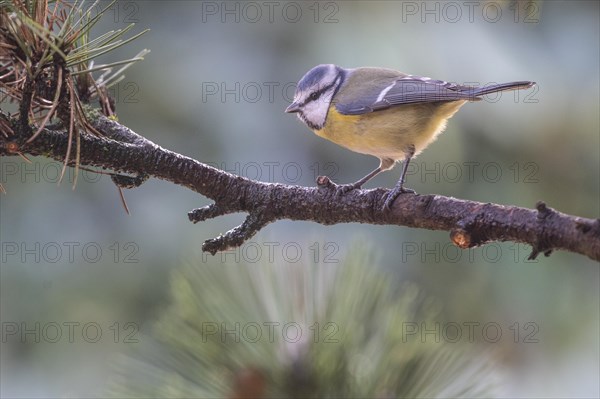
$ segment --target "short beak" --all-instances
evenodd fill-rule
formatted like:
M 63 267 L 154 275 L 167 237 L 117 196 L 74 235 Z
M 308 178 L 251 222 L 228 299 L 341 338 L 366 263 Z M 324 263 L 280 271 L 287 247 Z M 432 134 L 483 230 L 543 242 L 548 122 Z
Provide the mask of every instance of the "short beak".
M 300 111 L 300 106 L 298 103 L 294 102 L 288 106 L 285 110 L 286 113 L 295 113 Z

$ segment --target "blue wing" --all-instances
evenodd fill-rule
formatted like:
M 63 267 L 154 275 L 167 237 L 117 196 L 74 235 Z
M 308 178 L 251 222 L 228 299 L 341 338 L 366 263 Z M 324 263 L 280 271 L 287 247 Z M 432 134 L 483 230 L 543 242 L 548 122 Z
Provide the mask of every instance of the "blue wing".
M 513 82 L 482 87 L 466 86 L 418 76 L 408 75 L 388 83 L 387 86 L 374 87 L 355 101 L 350 102 L 346 101 L 336 102 L 336 108 L 341 114 L 350 115 L 358 115 L 387 109 L 398 105 L 422 103 L 441 102 L 464 100 L 472 101 L 481 100 L 480 96 L 499 91 L 531 87 L 534 82 Z

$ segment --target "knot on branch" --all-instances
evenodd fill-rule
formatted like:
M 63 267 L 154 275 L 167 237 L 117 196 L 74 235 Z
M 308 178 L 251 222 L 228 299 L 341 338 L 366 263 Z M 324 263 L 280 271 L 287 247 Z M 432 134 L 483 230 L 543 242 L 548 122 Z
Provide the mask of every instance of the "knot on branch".
M 460 229 L 452 229 L 450 233 L 450 238 L 454 245 L 462 249 L 466 249 L 470 248 L 474 246 L 472 236 L 468 231 L 458 228 Z
M 120 188 L 130 189 L 138 187 L 146 181 L 150 176 L 146 174 L 141 174 L 137 176 L 130 176 L 114 174 L 111 176 L 111 180 Z
M 461 227 L 450 230 L 450 238 L 454 245 L 462 249 L 467 249 L 477 247 L 486 244 L 492 240 L 487 239 L 485 235 L 480 233 L 476 229 L 463 228 L 459 228 Z
M 541 201 L 536 202 L 537 220 L 540 225 L 540 231 L 534 243 L 532 243 L 532 251 L 528 257 L 528 260 L 535 260 L 540 253 L 543 253 L 547 258 L 553 252 L 553 248 L 549 241 L 545 236 L 545 223 L 558 213 L 553 209 L 547 206 L 545 202 Z
M 328 176 L 318 176 L 316 180 L 316 183 L 319 188 L 332 188 L 335 186 Z
M 450 234 L 450 238 L 454 245 L 462 249 L 467 249 L 479 246 L 491 241 L 485 231 L 478 227 L 481 221 L 485 216 L 485 212 L 482 211 L 460 220 L 455 228 L 451 229 Z M 487 227 L 496 228 L 496 222 L 491 221 Z
M 592 222 L 585 220 L 581 218 L 576 218 L 576 222 L 575 220 L 577 230 L 581 231 L 585 234 L 591 234 L 593 237 L 600 238 L 600 219 L 596 219 Z
M 19 154 L 20 152 L 20 148 L 19 144 L 15 141 L 7 141 L 2 143 L 2 148 L 6 153 L 8 155 L 12 155 Z
M 536 208 L 538 212 L 538 216 L 537 214 L 538 219 L 543 220 L 547 218 L 553 214 L 553 213 L 557 213 L 551 208 L 547 207 L 546 203 L 542 201 L 538 201 L 536 204 Z

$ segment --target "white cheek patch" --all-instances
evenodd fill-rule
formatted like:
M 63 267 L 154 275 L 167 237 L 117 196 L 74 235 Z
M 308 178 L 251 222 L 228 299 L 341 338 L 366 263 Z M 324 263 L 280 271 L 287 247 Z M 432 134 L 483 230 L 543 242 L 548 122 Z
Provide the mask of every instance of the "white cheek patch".
M 313 130 L 321 130 L 325 124 L 328 112 L 334 93 L 341 83 L 342 77 L 338 72 L 334 65 L 328 65 L 327 69 L 317 82 L 313 83 L 310 87 L 305 88 L 302 80 L 300 86 L 304 88 L 297 91 L 294 98 L 294 102 L 300 105 L 300 109 L 297 115 L 304 122 Z M 316 95 L 318 97 L 314 100 L 310 97 Z M 327 90 L 323 92 L 320 90 Z
M 321 95 L 321 97 L 315 101 L 310 101 L 304 105 L 302 112 L 304 119 L 308 122 L 311 127 L 316 129 L 320 129 L 324 126 L 327 116 L 328 111 L 334 92 L 333 86 L 331 89 Z

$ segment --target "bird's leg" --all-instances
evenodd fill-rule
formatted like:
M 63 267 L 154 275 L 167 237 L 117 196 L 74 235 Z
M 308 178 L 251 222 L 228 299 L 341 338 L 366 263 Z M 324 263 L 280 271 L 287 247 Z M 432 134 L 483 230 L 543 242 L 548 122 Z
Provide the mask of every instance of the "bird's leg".
M 403 166 L 400 178 L 394 188 L 388 194 L 384 204 L 384 210 L 390 210 L 391 206 L 395 200 L 400 194 L 405 193 L 411 193 L 415 194 L 415 190 L 404 188 L 405 178 L 410 160 L 414 157 L 415 150 L 414 146 L 411 146 L 406 154 L 403 162 Z
M 324 176 L 320 176 L 317 180 L 317 184 L 321 186 L 326 185 L 332 188 L 334 188 L 339 195 L 344 194 L 353 190 L 361 188 L 364 184 L 383 171 L 391 168 L 394 164 L 394 160 L 388 159 L 382 159 L 379 166 L 368 174 L 359 180 L 354 183 L 348 184 L 337 184 L 333 182 Z
M 360 188 L 367 182 L 384 170 L 379 166 L 368 174 L 359 180 L 354 183 L 346 185 L 352 187 L 352 189 L 356 189 Z

